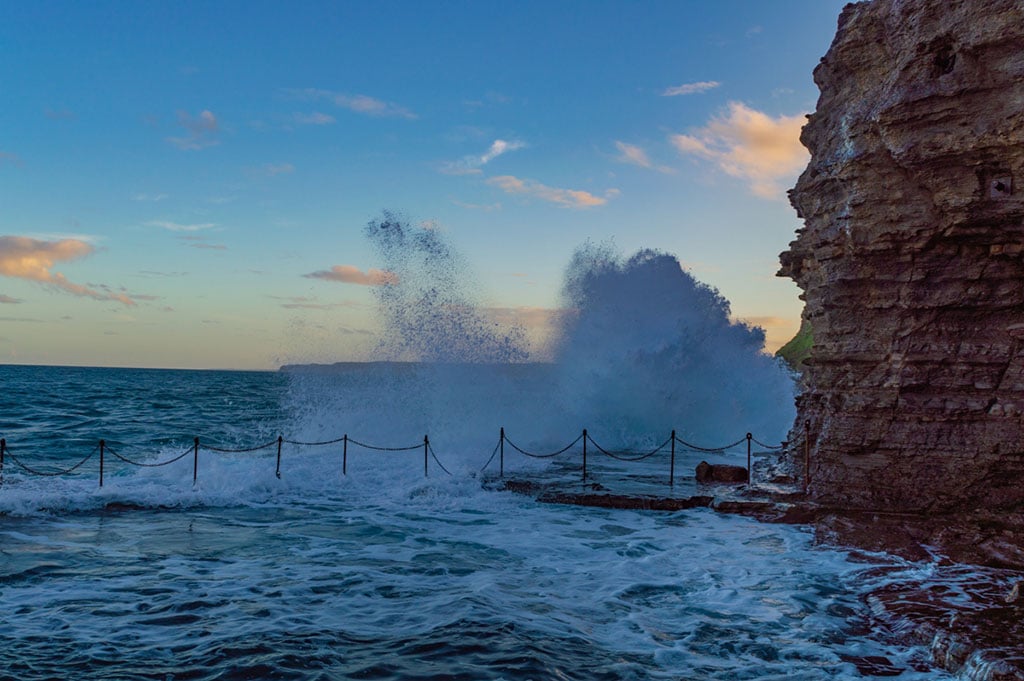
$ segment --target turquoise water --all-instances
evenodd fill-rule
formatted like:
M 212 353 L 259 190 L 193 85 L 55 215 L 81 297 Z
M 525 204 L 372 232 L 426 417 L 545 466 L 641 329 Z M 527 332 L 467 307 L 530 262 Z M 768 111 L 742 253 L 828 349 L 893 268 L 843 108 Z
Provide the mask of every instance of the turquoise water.
M 817 546 L 807 528 L 764 524 L 702 510 L 660 513 L 542 505 L 529 498 L 485 488 L 478 470 L 492 450 L 496 430 L 481 415 L 513 408 L 523 383 L 545 385 L 544 369 L 431 368 L 374 365 L 317 373 L 263 373 L 0 367 L 0 431 L 17 460 L 47 473 L 78 463 L 103 438 L 112 450 L 136 462 L 154 464 L 186 455 L 168 466 L 136 467 L 107 455 L 102 489 L 95 455 L 69 476 L 29 476 L 8 458 L 0 495 L 0 678 L 193 679 L 808 679 L 861 678 L 844 656 L 882 655 L 904 669 L 903 679 L 944 678 L 924 661 L 924 651 L 899 644 L 871 614 L 863 596 L 880 584 L 926 573 L 932 566 Z M 342 475 L 338 446 L 284 448 L 281 478 L 276 477 L 276 447 L 245 453 L 199 452 L 197 484 L 193 486 L 192 438 L 217 448 L 244 448 L 283 436 L 297 440 L 329 439 L 346 433 L 374 444 L 403 445 L 420 440 L 425 429 L 452 474 L 422 475 L 422 452 L 352 452 L 347 475 Z M 524 410 L 510 417 L 531 446 L 553 446 L 580 424 L 532 417 Z M 520 474 L 544 478 L 550 470 L 535 462 L 509 462 Z

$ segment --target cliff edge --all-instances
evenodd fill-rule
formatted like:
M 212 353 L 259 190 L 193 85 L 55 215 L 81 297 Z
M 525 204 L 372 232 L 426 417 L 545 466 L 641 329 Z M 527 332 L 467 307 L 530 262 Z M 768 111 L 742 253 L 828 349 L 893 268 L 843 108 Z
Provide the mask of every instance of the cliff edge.
M 810 423 L 810 495 L 819 502 L 842 507 L 914 511 L 1011 508 L 1024 505 L 1024 173 L 1024 2 L 1017 0 L 874 0 L 845 7 L 833 44 L 813 74 L 822 94 L 800 138 L 813 157 L 789 197 L 805 224 L 781 259 L 780 275 L 792 278 L 804 292 L 804 318 L 815 340 L 805 367 L 806 389 L 798 399 L 798 419 L 791 438 L 803 462 L 805 421 Z

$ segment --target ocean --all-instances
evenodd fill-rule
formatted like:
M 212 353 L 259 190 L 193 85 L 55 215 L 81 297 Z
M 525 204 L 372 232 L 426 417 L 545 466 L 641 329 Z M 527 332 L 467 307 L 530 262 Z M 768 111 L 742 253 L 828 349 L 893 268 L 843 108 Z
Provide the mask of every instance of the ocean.
M 854 660 L 885 657 L 904 679 L 948 678 L 930 664 L 928 651 L 902 642 L 872 611 L 866 596 L 886 584 L 929 579 L 942 561 L 911 562 L 883 554 L 819 545 L 807 526 L 767 524 L 701 509 L 668 513 L 552 505 L 499 489 L 493 455 L 501 426 L 524 448 L 555 452 L 585 427 L 611 447 L 657 445 L 663 434 L 646 432 L 644 420 L 586 424 L 551 396 L 558 382 L 545 365 L 356 364 L 273 372 L 237 372 L 0 366 L 0 433 L 7 445 L 0 501 L 0 679 L 778 679 L 863 679 Z M 545 461 L 505 452 L 505 475 L 540 481 L 564 477 L 578 465 L 578 449 Z M 589 484 L 630 485 L 627 467 L 594 467 Z M 698 454 L 680 454 L 679 475 L 690 479 Z M 642 462 L 663 477 L 667 452 Z M 423 435 L 430 435 L 428 474 L 424 475 Z M 103 486 L 99 485 L 99 440 L 104 440 Z M 348 437 L 331 445 L 301 446 L 290 442 L 320 442 Z

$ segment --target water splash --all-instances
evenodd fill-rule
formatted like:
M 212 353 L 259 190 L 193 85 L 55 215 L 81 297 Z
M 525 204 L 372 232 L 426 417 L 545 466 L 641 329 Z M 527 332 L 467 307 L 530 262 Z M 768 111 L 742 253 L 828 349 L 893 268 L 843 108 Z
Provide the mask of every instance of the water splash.
M 479 302 L 471 292 L 476 288 L 470 270 L 462 258 L 435 228 L 413 226 L 405 219 L 385 210 L 382 217 L 367 224 L 366 234 L 376 248 L 387 271 L 394 275 L 395 281 L 376 289 L 383 330 L 375 356 L 380 360 L 399 361 L 485 363 L 509 363 L 525 361 L 528 357 L 523 329 L 519 327 L 504 328 L 487 320 L 479 311 Z
M 719 442 L 724 434 L 750 430 L 759 436 L 780 441 L 794 417 L 793 381 L 775 359 L 764 352 L 764 330 L 730 320 L 730 303 L 715 289 L 699 282 L 683 270 L 675 256 L 645 249 L 625 259 L 609 245 L 587 244 L 577 250 L 566 271 L 563 295 L 566 305 L 576 313 L 566 317 L 557 341 L 555 361 L 564 390 L 572 393 L 577 417 L 601 426 L 606 433 L 627 445 L 637 434 L 682 428 L 686 436 L 705 442 Z
M 415 226 L 387 211 L 365 229 L 394 282 L 376 289 L 383 332 L 375 359 L 410 364 L 350 365 L 328 377 L 306 375 L 296 391 L 312 429 L 307 437 L 336 437 L 341 428 L 383 442 L 422 439 L 424 433 L 448 439 L 447 451 L 464 448 L 476 454 L 492 446 L 500 426 L 518 434 L 516 440 L 540 447 L 563 446 L 585 426 L 608 447 L 643 447 L 663 441 L 672 428 L 697 443 L 718 447 L 750 431 L 763 440 L 781 441 L 793 419 L 793 383 L 786 371 L 764 352 L 764 331 L 729 320 L 729 304 L 717 291 L 691 278 L 672 255 L 647 250 L 625 259 L 608 246 L 584 245 L 573 256 L 566 271 L 563 293 L 564 316 L 554 342 L 554 362 L 534 363 L 522 328 L 505 328 L 488 319 L 473 291 L 480 290 L 465 261 L 436 229 Z

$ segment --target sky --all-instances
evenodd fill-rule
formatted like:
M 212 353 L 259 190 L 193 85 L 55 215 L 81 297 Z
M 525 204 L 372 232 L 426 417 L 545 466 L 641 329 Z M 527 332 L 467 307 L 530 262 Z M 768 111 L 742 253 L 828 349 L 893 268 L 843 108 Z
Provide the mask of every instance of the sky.
M 389 2 L 0 2 L 0 363 L 187 368 L 273 369 L 284 363 L 364 360 L 376 342 L 375 287 L 393 283 L 363 232 L 386 209 L 443 234 L 470 267 L 483 314 L 520 323 L 539 349 L 560 309 L 562 274 L 575 249 L 587 242 L 612 243 L 626 255 L 645 247 L 673 253 L 692 276 L 718 289 L 731 302 L 733 317 L 764 327 L 772 351 L 796 333 L 802 305 L 793 282 L 776 277 L 778 258 L 802 224 L 785 196 L 809 158 L 797 137 L 818 97 L 811 72 L 830 45 L 843 0 L 617 2 L 596 0 Z

